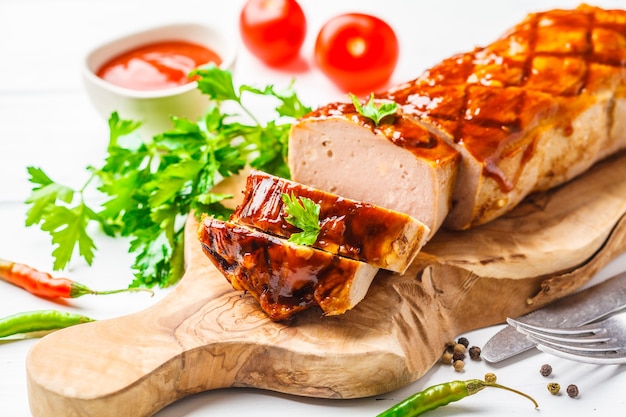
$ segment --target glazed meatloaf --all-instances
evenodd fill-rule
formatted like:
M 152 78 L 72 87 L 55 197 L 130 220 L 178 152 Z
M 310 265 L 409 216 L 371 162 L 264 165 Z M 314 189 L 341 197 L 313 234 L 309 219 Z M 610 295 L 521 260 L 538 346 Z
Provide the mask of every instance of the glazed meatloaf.
M 532 14 L 489 46 L 453 56 L 423 73 L 420 77 L 375 96 L 376 101 L 397 103 L 396 113 L 378 123 L 360 114 L 352 102 L 331 103 L 310 113 L 293 125 L 289 140 L 289 164 L 292 182 L 256 172 L 249 179 L 243 202 L 228 223 L 206 218 L 197 232 L 205 252 L 235 288 L 251 292 L 271 318 L 279 321 L 316 304 L 328 315 L 341 314 L 356 305 L 365 295 L 379 267 L 403 271 L 417 251 L 440 227 L 460 230 L 483 224 L 509 211 L 531 192 L 550 189 L 579 175 L 596 162 L 626 147 L 626 11 L 606 10 L 584 5 L 574 10 L 556 10 Z M 287 192 L 313 199 L 320 207 L 322 232 L 312 246 L 298 245 L 288 240 L 293 230 L 286 221 L 279 196 Z M 374 238 L 396 243 L 408 236 L 406 229 L 396 234 L 393 227 L 379 235 L 357 227 L 384 223 L 372 213 L 382 213 L 385 207 L 399 223 L 413 219 L 415 245 L 394 252 L 395 243 L 384 246 L 391 259 L 402 258 L 402 262 L 381 261 L 381 247 L 368 241 Z M 350 207 L 374 207 L 375 211 L 362 217 L 350 213 Z M 346 239 L 352 234 L 366 241 L 360 243 Z
M 336 315 L 344 313 L 363 299 L 378 269 L 366 263 L 357 261 L 307 246 L 295 244 L 278 237 L 228 221 L 205 217 L 198 228 L 198 237 L 204 252 L 216 267 L 226 278 L 236 290 L 244 290 L 257 299 L 261 307 L 271 319 L 277 321 L 291 318 L 295 314 L 316 305 L 320 307 L 325 315 Z
M 490 45 L 450 57 L 413 80 L 376 96 L 378 100 L 397 102 L 399 109 L 394 118 L 378 125 L 360 115 L 351 103 L 333 103 L 315 110 L 293 126 L 289 142 L 289 165 L 293 180 L 349 198 L 369 202 L 408 214 L 424 223 L 435 233 L 440 225 L 453 229 L 466 229 L 489 221 L 509 211 L 530 193 L 555 187 L 584 172 L 594 163 L 626 146 L 626 12 L 583 5 L 573 10 L 555 10 L 532 14 Z
M 296 313 L 314 306 L 319 306 L 325 315 L 336 315 L 345 313 L 364 298 L 375 275 L 381 267 L 398 272 L 405 271 L 429 236 L 428 228 L 408 215 L 372 205 L 347 199 L 253 169 L 247 178 L 242 201 L 235 209 L 228 221 L 205 217 L 199 226 L 197 233 L 203 251 L 234 288 L 251 294 L 272 320 L 287 320 Z M 285 195 L 302 202 L 303 198 L 308 199 L 320 209 L 316 220 L 320 230 L 311 246 L 292 242 L 290 237 L 301 231 L 286 219 L 291 215 L 283 199 Z
M 424 224 L 405 214 L 369 204 L 348 199 L 253 169 L 247 179 L 242 201 L 229 219 L 233 222 L 249 226 L 270 234 L 289 239 L 293 233 L 298 233 L 299 229 L 287 221 L 287 214 L 282 197 L 284 194 L 311 199 L 320 209 L 319 220 L 320 232 L 312 246 L 328 252 L 368 263 L 373 266 L 401 273 L 406 270 L 426 241 L 430 231 Z

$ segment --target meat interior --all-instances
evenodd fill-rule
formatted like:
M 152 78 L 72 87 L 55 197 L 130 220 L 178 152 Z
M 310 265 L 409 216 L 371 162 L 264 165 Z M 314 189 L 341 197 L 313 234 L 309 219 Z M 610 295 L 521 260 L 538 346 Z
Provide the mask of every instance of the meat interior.
M 352 104 L 338 106 L 338 116 L 325 116 L 305 118 L 293 127 L 290 137 L 289 165 L 292 177 L 296 181 L 352 199 L 367 202 L 408 214 L 426 225 L 432 233 L 439 228 L 450 208 L 452 187 L 456 178 L 458 153 L 452 147 L 420 124 L 408 119 L 403 119 L 404 127 L 399 135 L 392 137 L 399 130 L 387 131 L 375 128 L 369 121 L 357 115 Z
M 427 224 L 433 234 L 441 224 L 452 229 L 464 229 L 487 222 L 509 211 L 530 193 L 559 185 L 582 173 L 599 160 L 626 147 L 626 69 L 626 12 L 583 5 L 573 10 L 556 10 L 532 14 L 490 45 L 446 59 L 417 78 L 378 95 L 380 100 L 394 100 L 400 107 L 399 116 L 376 127 L 368 126 L 350 105 L 334 103 L 316 110 L 294 126 L 290 140 L 289 162 L 293 180 L 340 194 L 408 213 Z M 415 152 L 404 129 L 409 119 L 430 133 L 438 147 L 449 146 L 451 150 L 446 158 L 440 158 L 442 154 Z

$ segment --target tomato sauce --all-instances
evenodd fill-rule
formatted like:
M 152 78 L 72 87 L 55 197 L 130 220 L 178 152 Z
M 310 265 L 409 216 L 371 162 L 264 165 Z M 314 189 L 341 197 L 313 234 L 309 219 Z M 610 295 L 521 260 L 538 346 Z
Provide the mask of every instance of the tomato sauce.
M 137 90 L 157 90 L 180 86 L 192 81 L 188 74 L 200 65 L 211 63 L 220 64 L 222 59 L 217 53 L 203 46 L 184 41 L 164 41 L 145 45 L 121 54 L 104 64 L 96 73 L 101 78 L 117 86 Z

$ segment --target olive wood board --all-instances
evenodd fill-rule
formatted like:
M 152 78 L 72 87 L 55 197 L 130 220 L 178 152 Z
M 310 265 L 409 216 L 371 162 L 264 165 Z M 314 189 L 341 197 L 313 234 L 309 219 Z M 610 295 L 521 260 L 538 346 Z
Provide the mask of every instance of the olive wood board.
M 622 154 L 601 162 L 583 176 L 559 188 L 531 196 L 509 215 L 477 228 L 462 232 L 440 231 L 421 252 L 407 273 L 400 275 L 380 271 L 363 302 L 342 316 L 324 317 L 317 307 L 306 311 L 287 324 L 269 321 L 251 296 L 234 290 L 203 253 L 195 235 L 196 221 L 189 219 L 186 234 L 186 273 L 175 289 L 153 307 L 127 316 L 84 324 L 48 334 L 32 347 L 26 359 L 29 402 L 34 417 L 64 416 L 133 417 L 149 416 L 182 397 L 202 391 L 227 387 L 253 387 L 296 395 L 325 398 L 355 398 L 382 394 L 413 382 L 426 373 L 439 359 L 445 342 L 467 331 L 503 322 L 506 317 L 527 313 L 580 288 L 602 267 L 626 249 L 626 155 Z

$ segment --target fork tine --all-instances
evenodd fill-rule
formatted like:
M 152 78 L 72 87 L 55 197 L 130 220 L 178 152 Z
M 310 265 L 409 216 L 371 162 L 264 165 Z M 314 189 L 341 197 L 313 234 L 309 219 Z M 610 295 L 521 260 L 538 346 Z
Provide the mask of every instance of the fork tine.
M 538 338 L 532 335 L 527 335 L 541 344 L 553 347 L 553 348 L 566 349 L 573 351 L 582 352 L 607 352 L 618 351 L 622 348 L 617 342 L 617 340 L 613 339 L 606 343 L 588 344 L 582 344 L 572 343 L 553 341 L 548 339 L 544 339 Z
M 575 329 L 554 329 L 528 324 L 511 319 L 507 319 L 508 323 L 524 334 L 535 344 L 539 350 L 564 358 L 586 363 L 601 364 L 611 364 L 626 363 L 626 350 L 623 342 L 614 337 L 607 337 L 603 335 L 610 333 L 604 327 L 602 322 L 585 326 L 581 326 L 581 330 L 576 332 Z
M 576 332 L 572 329 L 546 328 L 521 322 L 511 319 L 507 319 L 508 323 L 524 333 L 532 335 L 543 340 L 549 340 L 555 342 L 562 342 L 570 344 L 588 344 L 607 343 L 615 340 L 607 335 L 606 329 L 598 325 L 586 326 L 586 329 Z
M 559 338 L 554 338 L 546 337 L 539 333 L 533 333 L 520 326 L 517 330 L 524 334 L 535 343 L 549 346 L 556 349 L 566 349 L 575 352 L 598 352 L 617 351 L 622 349 L 620 341 L 614 338 L 606 338 L 599 342 L 589 343 L 582 343 L 575 339 L 569 339 L 563 340 Z
M 556 329 L 543 327 L 522 322 L 510 318 L 506 321 L 524 335 L 536 345 L 539 350 L 564 358 L 586 363 L 601 364 L 619 364 L 626 363 L 626 315 L 619 314 L 605 319 L 598 323 L 581 326 L 577 328 L 566 328 Z
M 554 327 L 549 328 L 523 322 L 509 318 L 506 319 L 508 323 L 514 326 L 524 326 L 525 328 L 532 329 L 539 332 L 564 335 L 574 335 L 593 334 L 597 334 L 605 331 L 605 329 L 602 325 L 602 323 L 593 323 L 581 326 L 560 328 Z
M 546 353 L 559 357 L 584 363 L 597 364 L 621 364 L 626 363 L 626 352 L 621 347 L 615 350 L 598 352 L 578 351 L 560 347 L 560 348 L 550 345 L 536 339 L 531 336 L 527 336 L 536 343 L 538 349 Z

